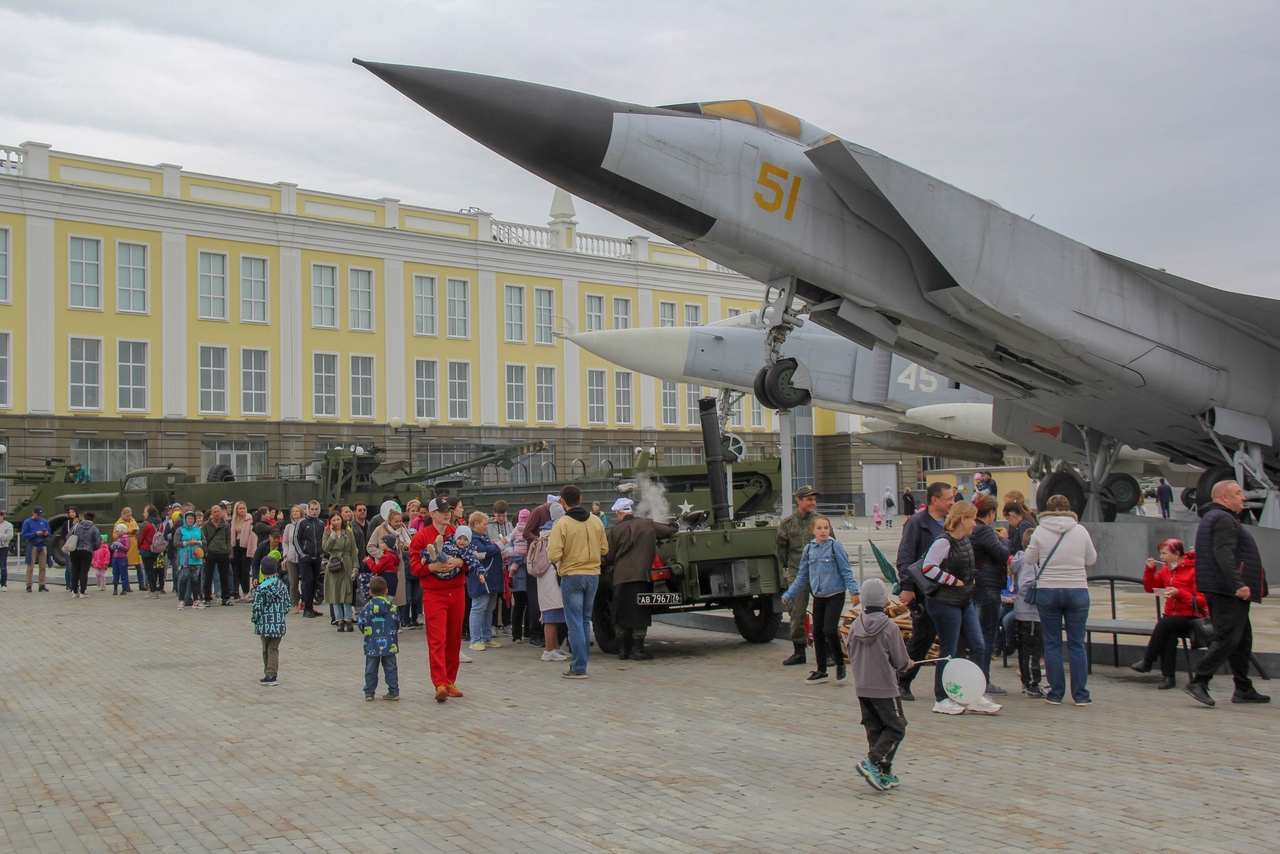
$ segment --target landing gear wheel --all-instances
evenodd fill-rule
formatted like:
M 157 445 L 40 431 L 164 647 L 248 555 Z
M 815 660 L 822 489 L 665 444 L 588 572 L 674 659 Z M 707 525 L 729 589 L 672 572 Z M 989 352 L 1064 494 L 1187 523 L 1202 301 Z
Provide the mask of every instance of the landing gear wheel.
M 234 472 L 228 464 L 216 464 L 207 471 L 206 482 L 212 483 L 225 482 L 235 482 L 235 477 Z
M 794 386 L 791 381 L 798 367 L 796 359 L 781 359 L 767 370 L 764 381 L 764 390 L 771 403 L 778 409 L 792 409 L 808 405 L 812 399 L 809 390 Z
M 1202 474 L 1197 483 L 1194 494 L 1197 508 L 1205 506 L 1212 502 L 1213 487 L 1219 482 L 1236 479 L 1234 467 L 1223 465 L 1208 468 Z
M 1078 515 L 1082 513 L 1087 501 L 1087 494 L 1083 480 L 1075 471 L 1055 471 L 1042 480 L 1036 493 L 1036 502 L 1038 510 L 1042 512 L 1046 509 L 1048 499 L 1055 495 L 1062 495 L 1067 498 L 1072 510 Z
M 743 639 L 751 643 L 766 643 L 774 640 L 782 620 L 782 614 L 774 610 L 773 600 L 772 596 L 758 596 L 747 599 L 739 599 L 732 604 L 735 625 Z
M 763 367 L 758 372 L 755 377 L 753 384 L 753 392 L 755 397 L 764 407 L 777 410 L 778 408 L 768 396 L 768 390 L 766 385 L 767 367 Z
M 604 583 L 598 585 L 592 618 L 592 624 L 595 641 L 601 651 L 607 654 L 616 654 L 619 647 L 612 610 L 612 586 Z
M 1116 513 L 1127 513 L 1132 509 L 1137 506 L 1141 495 L 1141 488 L 1136 478 L 1126 473 L 1116 473 L 1111 475 L 1105 480 L 1102 492 L 1105 500 L 1108 496 L 1114 503 Z
M 1181 502 L 1186 510 L 1196 510 L 1196 502 L 1197 492 L 1195 487 L 1187 487 L 1182 490 L 1181 497 Z

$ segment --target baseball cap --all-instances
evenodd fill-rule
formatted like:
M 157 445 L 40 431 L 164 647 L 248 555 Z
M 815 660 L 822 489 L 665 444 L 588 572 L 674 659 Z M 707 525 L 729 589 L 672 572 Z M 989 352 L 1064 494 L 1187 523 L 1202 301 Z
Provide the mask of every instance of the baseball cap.
M 35 506 L 33 509 L 33 512 L 38 515 L 43 515 L 44 511 L 43 507 L 39 506 Z
M 445 494 L 431 500 L 428 506 L 429 512 L 449 512 L 450 497 Z
M 610 509 L 614 512 L 629 513 L 633 511 L 634 503 L 631 499 L 623 497 L 616 500 Z
M 819 494 L 815 488 L 811 485 L 806 484 L 797 489 L 794 494 L 794 497 L 798 499 L 812 495 L 817 495 Z

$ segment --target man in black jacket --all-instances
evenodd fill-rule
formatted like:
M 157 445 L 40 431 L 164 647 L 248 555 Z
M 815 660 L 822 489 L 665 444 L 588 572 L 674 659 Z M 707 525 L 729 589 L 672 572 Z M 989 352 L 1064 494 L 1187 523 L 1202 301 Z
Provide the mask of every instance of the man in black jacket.
M 304 617 L 313 618 L 321 616 L 314 608 L 317 580 L 320 576 L 323 554 L 322 547 L 325 530 L 325 522 L 320 519 L 320 503 L 312 499 L 308 506 L 308 515 L 298 523 L 295 534 L 301 583 L 301 599 Z
M 999 696 L 1007 694 L 1006 690 L 990 682 L 990 663 L 1000 621 L 1001 595 L 1007 578 L 1010 550 L 1005 531 L 994 528 L 998 505 L 993 497 L 980 493 L 974 497 L 978 512 L 977 522 L 970 539 L 976 561 L 976 573 L 973 605 L 977 611 L 985 643 L 985 649 L 980 664 L 988 682 L 987 694 Z
M 896 566 L 902 590 L 900 600 L 909 607 L 912 619 L 912 637 L 907 649 L 911 660 L 923 660 L 935 641 L 937 633 L 932 620 L 927 613 L 923 597 L 918 597 L 906 568 L 924 556 L 933 542 L 943 531 L 943 522 L 954 501 L 954 488 L 944 482 L 935 482 L 926 487 L 926 511 L 911 515 L 904 524 L 897 555 Z M 915 700 L 910 686 L 919 668 L 913 666 L 900 677 L 901 700 Z
M 1213 488 L 1212 503 L 1200 509 L 1201 520 L 1196 535 L 1196 587 L 1207 599 L 1215 635 L 1184 690 L 1197 701 L 1210 706 L 1216 704 L 1207 691 L 1213 675 L 1224 662 L 1229 664 L 1235 685 L 1232 703 L 1267 703 L 1271 698 L 1255 690 L 1248 674 L 1252 648 L 1252 633 L 1249 611 L 1251 602 L 1260 602 L 1266 592 L 1265 576 L 1256 542 L 1238 518 L 1246 503 L 1243 491 L 1237 481 L 1222 481 Z

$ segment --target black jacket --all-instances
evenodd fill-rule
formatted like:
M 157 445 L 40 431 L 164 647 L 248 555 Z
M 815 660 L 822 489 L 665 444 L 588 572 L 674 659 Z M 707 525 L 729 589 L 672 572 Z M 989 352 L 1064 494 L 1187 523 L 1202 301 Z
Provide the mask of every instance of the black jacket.
M 976 587 L 1001 589 L 1005 586 L 1010 550 L 1008 542 L 997 534 L 994 528 L 978 521 L 970 538 L 973 549 L 976 567 Z
M 1199 509 L 1201 519 L 1196 536 L 1196 588 L 1200 593 L 1234 596 L 1239 587 L 1248 586 L 1250 590 L 1250 601 L 1259 602 L 1265 594 L 1265 579 L 1259 551 L 1255 540 L 1234 514 L 1223 506 L 1215 502 Z
M 295 532 L 295 538 L 300 556 L 313 559 L 321 559 L 323 555 L 323 546 L 326 524 L 319 516 L 313 518 L 308 516 L 298 522 Z
M 906 568 L 924 556 L 941 531 L 941 523 L 937 523 L 926 510 L 911 515 L 904 525 L 896 560 L 896 566 L 900 583 L 903 591 L 915 593 L 915 589 Z M 937 533 L 932 526 L 938 525 Z

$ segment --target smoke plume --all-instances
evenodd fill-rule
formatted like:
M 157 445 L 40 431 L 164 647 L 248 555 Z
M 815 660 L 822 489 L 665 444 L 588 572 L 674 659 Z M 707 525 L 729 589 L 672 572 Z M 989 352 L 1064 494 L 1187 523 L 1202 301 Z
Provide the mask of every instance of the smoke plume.
M 643 473 L 637 473 L 633 498 L 636 503 L 635 511 L 638 516 L 655 520 L 660 520 L 671 515 L 671 511 L 666 496 L 666 489 L 664 485 Z

